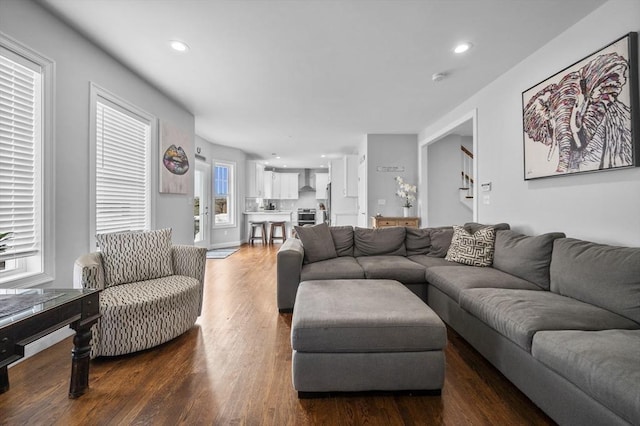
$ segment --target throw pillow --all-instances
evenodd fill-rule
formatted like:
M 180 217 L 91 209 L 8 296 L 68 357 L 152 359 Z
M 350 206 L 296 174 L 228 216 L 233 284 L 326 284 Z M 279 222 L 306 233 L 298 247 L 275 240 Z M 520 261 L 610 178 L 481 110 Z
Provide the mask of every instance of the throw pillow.
M 166 276 L 173 274 L 171 247 L 171 229 L 163 229 L 145 232 L 127 232 L 100 234 L 96 237 L 102 256 L 106 287 L 133 282 L 143 281 Z
M 463 226 L 453 226 L 453 235 L 450 247 L 445 258 L 446 260 L 473 266 L 491 266 L 493 261 L 495 242 L 495 229 L 491 227 L 483 227 L 473 234 L 468 233 Z
M 493 267 L 499 270 L 529 281 L 546 290 L 550 290 L 550 267 L 554 241 L 559 238 L 565 238 L 565 233 L 549 233 L 536 236 L 528 236 L 509 230 L 501 230 L 496 232 L 495 250 Z
M 355 257 L 363 256 L 392 255 L 406 256 L 405 240 L 406 232 L 406 227 L 400 227 L 379 228 L 373 229 L 356 227 L 354 234 L 355 245 L 354 252 Z
M 311 263 L 338 257 L 337 255 L 333 240 L 329 227 L 326 223 L 322 223 L 311 226 L 295 226 L 296 233 L 301 241 L 304 248 L 304 263 Z
M 468 222 L 463 225 L 466 230 L 470 233 L 473 234 L 483 227 L 493 227 L 496 231 L 505 230 L 510 230 L 510 225 L 507 223 L 498 223 L 493 225 L 489 225 L 472 222 Z

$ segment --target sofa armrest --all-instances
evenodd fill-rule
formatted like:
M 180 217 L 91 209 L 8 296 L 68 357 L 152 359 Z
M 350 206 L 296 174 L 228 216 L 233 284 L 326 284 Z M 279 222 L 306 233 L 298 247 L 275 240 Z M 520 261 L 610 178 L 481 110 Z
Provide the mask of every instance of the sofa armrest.
M 73 282 L 74 288 L 80 288 L 100 290 L 104 290 L 105 286 L 105 279 L 101 253 L 97 252 L 93 252 L 81 256 L 74 262 Z
M 277 304 L 279 311 L 291 311 L 293 308 L 298 286 L 300 282 L 301 272 L 304 254 L 304 249 L 300 240 L 294 238 L 290 238 L 285 241 L 278 251 L 277 256 Z
M 172 259 L 174 275 L 180 275 L 195 278 L 200 284 L 200 291 L 199 314 L 201 314 L 203 296 L 207 249 L 203 247 L 176 244 L 172 246 Z

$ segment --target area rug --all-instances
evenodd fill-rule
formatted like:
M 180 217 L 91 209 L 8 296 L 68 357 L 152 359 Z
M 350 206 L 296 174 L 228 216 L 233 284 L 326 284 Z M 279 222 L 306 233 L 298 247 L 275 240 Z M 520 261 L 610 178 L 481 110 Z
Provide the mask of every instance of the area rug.
M 207 259 L 222 259 L 226 258 L 234 253 L 239 250 L 238 246 L 233 248 L 227 248 L 215 249 L 207 251 Z

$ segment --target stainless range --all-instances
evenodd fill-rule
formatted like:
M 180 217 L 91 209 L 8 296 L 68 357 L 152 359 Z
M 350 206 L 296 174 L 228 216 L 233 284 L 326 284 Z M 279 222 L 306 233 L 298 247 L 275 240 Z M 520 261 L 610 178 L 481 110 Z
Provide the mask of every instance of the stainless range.
M 298 208 L 298 216 L 297 220 L 298 226 L 311 225 L 316 225 L 316 209 L 308 209 Z

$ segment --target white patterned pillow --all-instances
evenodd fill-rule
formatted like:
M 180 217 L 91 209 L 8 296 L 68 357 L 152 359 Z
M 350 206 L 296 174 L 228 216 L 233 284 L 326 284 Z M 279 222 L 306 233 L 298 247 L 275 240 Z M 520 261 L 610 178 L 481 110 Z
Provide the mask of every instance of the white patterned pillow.
M 96 236 L 102 255 L 105 278 L 105 287 L 121 284 L 159 278 L 173 274 L 171 247 L 171 228 L 145 232 L 131 232 L 100 234 Z
M 485 227 L 478 230 L 473 234 L 467 232 L 463 226 L 454 226 L 454 233 L 445 260 L 473 266 L 491 266 L 493 262 L 495 242 L 495 229 L 492 227 Z

